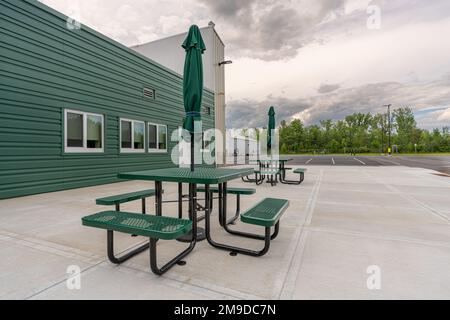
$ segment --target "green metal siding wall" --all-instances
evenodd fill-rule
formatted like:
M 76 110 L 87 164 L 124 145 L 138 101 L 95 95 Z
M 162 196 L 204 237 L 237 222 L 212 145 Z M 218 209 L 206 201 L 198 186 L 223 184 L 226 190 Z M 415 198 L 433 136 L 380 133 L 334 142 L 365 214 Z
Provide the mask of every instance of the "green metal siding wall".
M 170 140 L 170 133 L 181 125 L 184 112 L 182 97 L 182 78 L 177 74 L 94 31 L 84 26 L 79 30 L 69 30 L 66 25 L 67 17 L 34 0 L 1 0 L 0 5 L 0 199 L 106 183 L 117 181 L 116 174 L 121 171 L 173 166 L 170 159 L 170 151 L 174 144 Z M 65 154 L 63 137 L 64 109 L 72 109 L 105 115 L 105 152 L 101 154 Z M 169 152 L 162 154 L 119 154 L 119 121 L 120 117 L 168 125 Z M 211 108 L 211 115 L 203 115 L 203 124 L 205 129 L 214 127 L 214 94 L 205 89 L 203 104 Z M 142 92 L 144 85 L 156 90 L 156 100 L 151 100 L 143 97 Z

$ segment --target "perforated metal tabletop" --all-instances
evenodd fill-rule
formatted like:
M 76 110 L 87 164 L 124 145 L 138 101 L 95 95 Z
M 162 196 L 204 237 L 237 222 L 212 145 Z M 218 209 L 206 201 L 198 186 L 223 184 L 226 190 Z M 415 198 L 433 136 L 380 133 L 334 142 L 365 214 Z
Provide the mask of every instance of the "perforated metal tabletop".
M 159 169 L 122 173 L 118 174 L 119 179 L 136 180 L 159 181 L 203 184 L 219 184 L 245 176 L 253 174 L 255 169 L 251 168 L 231 169 L 219 168 L 196 168 L 193 172 L 188 168 L 169 168 L 165 169 Z

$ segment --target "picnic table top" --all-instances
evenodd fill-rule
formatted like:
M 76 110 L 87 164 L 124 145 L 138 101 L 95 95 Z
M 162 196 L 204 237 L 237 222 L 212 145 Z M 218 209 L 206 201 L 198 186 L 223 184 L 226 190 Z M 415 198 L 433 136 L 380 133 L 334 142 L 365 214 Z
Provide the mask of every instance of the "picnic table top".
M 293 160 L 292 158 L 282 157 L 281 157 L 277 159 L 273 158 L 275 159 L 260 159 L 256 161 L 263 162 L 287 162 Z
M 254 168 L 227 169 L 223 168 L 201 168 L 195 168 L 195 170 L 190 172 L 190 168 L 172 168 L 148 170 L 132 172 L 119 173 L 117 177 L 121 179 L 134 180 L 162 181 L 171 182 L 193 183 L 200 184 L 217 184 L 249 175 L 254 173 Z

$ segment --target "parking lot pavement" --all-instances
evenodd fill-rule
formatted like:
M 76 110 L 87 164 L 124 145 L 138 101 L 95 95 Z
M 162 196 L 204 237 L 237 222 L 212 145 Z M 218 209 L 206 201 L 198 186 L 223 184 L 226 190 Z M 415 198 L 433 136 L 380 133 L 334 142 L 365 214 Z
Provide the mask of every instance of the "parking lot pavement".
M 390 157 L 384 156 L 336 156 L 328 155 L 324 156 L 296 155 L 289 155 L 293 160 L 288 163 L 295 165 L 321 165 L 344 166 L 401 166 L 431 169 L 446 174 L 450 174 L 450 156 L 394 156 Z

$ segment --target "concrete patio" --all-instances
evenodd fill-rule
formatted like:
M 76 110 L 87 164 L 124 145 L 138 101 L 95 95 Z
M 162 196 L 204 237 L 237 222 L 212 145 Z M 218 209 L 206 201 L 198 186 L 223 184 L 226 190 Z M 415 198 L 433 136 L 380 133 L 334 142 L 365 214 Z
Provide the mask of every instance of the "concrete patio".
M 258 187 L 235 180 L 230 185 L 258 188 L 255 196 L 243 197 L 243 210 L 266 196 L 290 199 L 290 207 L 282 218 L 280 236 L 274 241 L 268 254 L 260 258 L 239 255 L 235 257 L 209 246 L 206 241 L 199 243 L 193 253 L 187 257 L 185 266 L 176 266 L 161 278 L 150 273 L 148 253 L 143 253 L 120 266 L 113 265 L 106 259 L 106 235 L 104 231 L 81 226 L 80 217 L 106 209 L 95 205 L 95 198 L 153 187 L 153 183 L 131 181 L 120 183 L 25 197 L 0 201 L 0 252 L 4 258 L 0 262 L 0 299 L 7 299 L 433 299 L 450 299 L 450 196 L 450 178 L 436 175 L 431 170 L 405 167 L 369 167 L 305 166 L 308 170 L 304 184 L 299 186 L 279 185 L 275 188 L 265 184 Z M 215 239 L 233 244 L 246 245 L 255 249 L 263 245 L 257 241 L 230 236 L 218 228 L 216 210 L 213 217 Z M 160 264 L 185 247 L 184 243 L 159 241 Z M 72 264 L 82 269 L 80 290 L 69 290 L 66 285 L 67 269 Z M 381 273 L 381 290 L 369 290 L 366 283 L 369 276 L 366 269 L 372 265 L 379 266 Z M 118 235 L 116 242 L 118 251 L 125 251 L 143 242 L 145 238 L 132 238 L 127 235 Z M 164 184 L 165 198 L 175 199 L 177 189 L 175 184 Z M 177 215 L 176 204 L 164 205 L 164 215 Z M 121 210 L 140 211 L 140 201 L 124 205 Z M 229 196 L 229 216 L 234 210 L 234 196 Z M 238 223 L 235 228 L 251 230 L 249 226 Z M 148 199 L 148 208 L 153 212 L 153 199 Z

